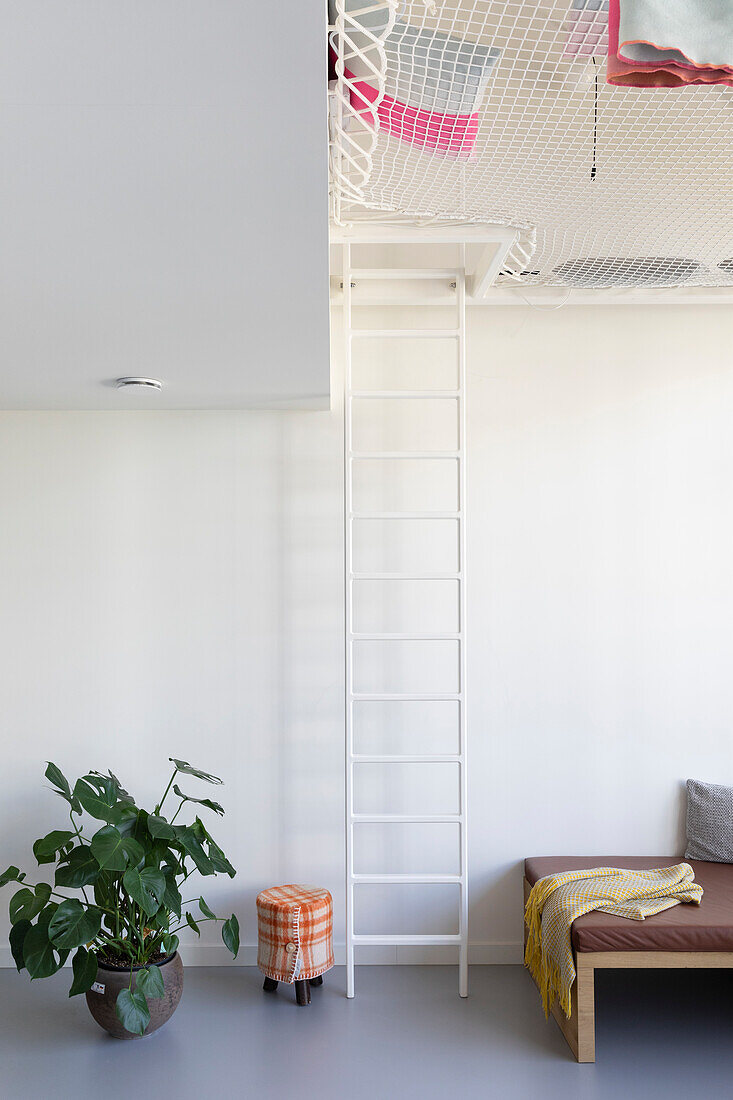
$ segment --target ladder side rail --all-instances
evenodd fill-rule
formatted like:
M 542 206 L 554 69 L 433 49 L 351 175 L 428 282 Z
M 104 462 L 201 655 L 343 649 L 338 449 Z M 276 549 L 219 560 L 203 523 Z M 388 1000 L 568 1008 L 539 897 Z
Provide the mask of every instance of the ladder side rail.
M 463 270 L 458 277 L 458 307 L 459 349 L 458 447 L 460 455 L 459 464 L 459 570 L 461 577 L 459 584 L 459 629 L 460 633 L 459 652 L 459 683 L 461 698 L 459 703 L 460 803 L 461 820 L 460 833 L 460 900 L 459 933 L 462 941 L 459 950 L 459 995 L 466 998 L 468 994 L 468 924 L 469 914 L 468 881 L 467 790 L 466 632 L 466 516 L 467 468 L 466 422 L 466 303 L 465 246 L 462 245 Z
M 354 840 L 353 771 L 353 646 L 352 642 L 353 620 L 353 588 L 352 584 L 353 560 L 352 542 L 353 512 L 351 455 L 352 445 L 352 332 L 351 245 L 345 242 L 343 249 L 344 295 L 343 323 L 344 327 L 344 513 L 345 526 L 344 539 L 345 571 L 345 732 L 346 736 L 345 755 L 346 863 L 345 924 L 347 998 L 354 998 L 354 897 L 353 852 Z

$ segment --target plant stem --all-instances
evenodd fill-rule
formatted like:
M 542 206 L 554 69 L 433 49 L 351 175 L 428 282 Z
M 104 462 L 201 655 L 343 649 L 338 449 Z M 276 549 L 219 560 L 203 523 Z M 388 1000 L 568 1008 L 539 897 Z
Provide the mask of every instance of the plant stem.
M 114 915 L 114 911 L 106 908 L 95 903 L 89 902 L 89 901 L 84 894 L 86 905 L 90 908 L 94 908 L 110 915 Z M 51 896 L 58 897 L 65 901 L 78 900 L 62 894 L 55 890 L 51 889 Z M 24 885 L 31 889 L 36 890 L 40 883 L 35 885 L 24 880 Z M 83 888 L 81 888 L 83 893 Z
M 173 773 L 170 780 L 160 801 L 157 805 L 155 809 L 155 815 L 157 816 L 160 812 L 166 797 L 174 781 L 178 771 L 177 767 Z
M 219 922 L 223 922 L 225 918 L 212 918 L 204 917 L 196 920 L 197 924 L 208 922 L 212 920 Z M 185 928 L 190 927 L 187 922 L 186 922 L 171 930 L 170 929 L 170 934 L 174 934 L 181 930 Z
M 182 799 L 182 800 L 174 816 L 170 822 L 171 826 L 174 823 L 187 799 Z
M 88 843 L 85 838 L 82 837 L 83 827 L 79 828 L 76 824 L 73 817 L 73 810 L 69 810 L 69 815 L 71 824 L 74 831 L 81 844 L 88 845 Z

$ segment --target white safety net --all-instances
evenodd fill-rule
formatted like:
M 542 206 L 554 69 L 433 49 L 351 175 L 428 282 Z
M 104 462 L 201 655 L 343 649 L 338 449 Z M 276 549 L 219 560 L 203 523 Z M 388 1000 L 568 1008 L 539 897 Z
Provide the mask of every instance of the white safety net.
M 365 217 L 453 220 L 510 225 L 521 231 L 504 275 L 533 285 L 600 286 L 733 285 L 733 90 L 721 86 L 638 90 L 606 85 L 607 0 L 412 0 L 333 0 L 331 41 L 337 76 L 332 115 L 332 184 L 334 217 L 343 224 Z

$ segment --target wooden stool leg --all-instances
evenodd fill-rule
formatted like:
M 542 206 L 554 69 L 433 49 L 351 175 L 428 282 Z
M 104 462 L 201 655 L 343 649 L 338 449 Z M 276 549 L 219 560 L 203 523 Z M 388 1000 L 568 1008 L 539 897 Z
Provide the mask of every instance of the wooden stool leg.
M 296 999 L 298 1006 L 304 1006 L 310 1004 L 311 1001 L 310 988 L 308 981 L 303 980 L 295 982 Z
M 318 987 L 323 985 L 323 977 L 324 976 L 320 975 L 316 977 L 309 980 L 311 986 Z
M 269 977 L 265 977 L 263 985 L 263 990 L 267 992 L 273 992 L 277 989 L 278 985 L 277 981 Z

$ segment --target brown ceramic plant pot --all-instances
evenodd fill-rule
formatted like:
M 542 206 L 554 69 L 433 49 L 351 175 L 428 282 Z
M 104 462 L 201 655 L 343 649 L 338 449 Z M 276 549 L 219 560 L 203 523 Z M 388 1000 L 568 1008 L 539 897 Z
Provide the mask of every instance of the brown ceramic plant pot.
M 161 1027 L 171 1018 L 181 999 L 183 988 L 183 965 L 178 953 L 157 963 L 163 978 L 164 994 L 159 998 L 147 997 L 151 1020 L 142 1036 L 132 1034 L 124 1028 L 116 1013 L 116 1003 L 118 992 L 130 987 L 130 969 L 118 969 L 99 961 L 96 980 L 91 990 L 86 993 L 86 999 L 91 1014 L 97 1023 L 113 1037 L 121 1039 L 135 1039 L 147 1036 Z M 135 989 L 135 973 L 143 968 L 133 967 L 132 989 Z

